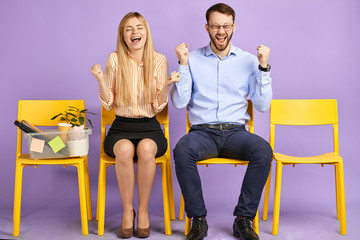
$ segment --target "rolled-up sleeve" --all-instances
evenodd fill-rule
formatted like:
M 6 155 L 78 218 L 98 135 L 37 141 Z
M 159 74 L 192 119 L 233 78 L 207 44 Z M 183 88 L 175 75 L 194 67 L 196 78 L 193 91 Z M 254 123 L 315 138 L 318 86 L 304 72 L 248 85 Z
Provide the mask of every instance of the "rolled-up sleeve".
M 109 92 L 109 98 L 108 102 L 106 102 L 102 99 L 100 95 L 99 94 L 99 98 L 102 104 L 106 110 L 110 111 L 114 106 L 115 93 L 115 89 L 116 83 L 115 85 L 117 66 L 117 57 L 116 52 L 112 52 L 109 56 L 106 63 L 104 76 L 107 88 Z
M 168 74 L 168 65 L 167 61 L 165 57 L 164 56 L 162 60 L 161 58 L 161 63 L 159 64 L 159 68 L 155 69 L 157 71 L 155 74 L 156 78 L 155 79 L 155 96 L 154 100 L 152 104 L 153 109 L 155 113 L 155 114 L 162 111 L 168 102 L 168 98 L 166 98 L 166 101 L 160 105 L 158 99 L 159 99 L 159 95 L 163 88 Z

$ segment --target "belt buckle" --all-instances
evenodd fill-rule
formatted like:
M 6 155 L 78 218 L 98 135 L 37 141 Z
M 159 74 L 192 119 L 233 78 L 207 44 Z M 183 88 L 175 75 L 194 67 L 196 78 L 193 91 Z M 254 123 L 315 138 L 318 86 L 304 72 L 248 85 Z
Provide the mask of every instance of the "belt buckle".
M 223 130 L 223 124 L 221 122 L 219 125 L 219 129 L 222 130 Z

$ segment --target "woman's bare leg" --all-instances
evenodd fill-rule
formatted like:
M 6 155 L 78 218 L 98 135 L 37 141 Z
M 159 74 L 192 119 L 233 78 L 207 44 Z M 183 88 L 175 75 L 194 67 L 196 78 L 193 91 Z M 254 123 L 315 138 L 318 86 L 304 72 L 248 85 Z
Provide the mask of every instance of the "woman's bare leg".
M 116 157 L 115 162 L 115 168 L 117 179 L 122 201 L 123 208 L 122 225 L 123 228 L 129 228 L 133 227 L 133 198 L 135 177 L 133 160 L 135 152 L 135 148 L 134 144 L 130 141 L 126 139 L 121 139 L 115 143 L 113 150 Z
M 155 175 L 156 171 L 155 156 L 157 152 L 157 145 L 153 140 L 149 139 L 144 139 L 139 142 L 136 150 L 138 158 L 137 177 L 138 192 L 139 198 L 138 218 L 137 222 L 138 224 L 138 228 L 148 228 L 150 223 L 149 222 L 148 204 Z

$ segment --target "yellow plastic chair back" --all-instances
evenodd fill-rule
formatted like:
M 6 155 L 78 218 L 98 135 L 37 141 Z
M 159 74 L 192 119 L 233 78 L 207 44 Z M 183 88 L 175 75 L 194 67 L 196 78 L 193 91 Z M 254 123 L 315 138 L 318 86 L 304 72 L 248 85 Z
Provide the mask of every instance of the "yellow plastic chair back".
M 168 147 L 166 153 L 162 156 L 156 159 L 156 164 L 161 167 L 162 179 L 164 213 L 165 233 L 167 235 L 171 235 L 171 220 L 175 220 L 175 215 L 173 191 L 170 150 L 169 137 L 169 124 L 168 107 L 166 106 L 161 112 L 156 115 L 157 121 L 163 126 L 164 134 L 167 140 Z M 101 113 L 101 131 L 100 154 L 99 179 L 98 190 L 97 215 L 98 225 L 98 235 L 104 235 L 105 207 L 106 183 L 106 170 L 108 166 L 115 165 L 115 159 L 108 156 L 104 153 L 103 145 L 106 135 L 106 127 L 112 124 L 115 118 L 115 110 L 108 111 L 102 106 Z
M 78 178 L 80 202 L 80 207 L 82 230 L 82 235 L 88 235 L 88 220 L 92 220 L 91 201 L 87 156 L 83 157 L 78 157 L 55 159 L 39 159 L 35 160 L 30 158 L 29 154 L 22 153 L 23 133 L 18 127 L 17 132 L 16 169 L 15 178 L 14 201 L 14 209 L 13 216 L 14 224 L 13 235 L 18 237 L 20 228 L 21 193 L 22 191 L 22 178 L 23 168 L 27 166 L 50 165 L 76 166 L 78 170 Z M 80 109 L 85 109 L 85 104 L 84 100 L 20 100 L 18 103 L 18 121 L 25 120 L 35 126 L 57 126 L 60 120 L 49 120 L 55 115 L 62 112 L 70 106 L 74 106 Z

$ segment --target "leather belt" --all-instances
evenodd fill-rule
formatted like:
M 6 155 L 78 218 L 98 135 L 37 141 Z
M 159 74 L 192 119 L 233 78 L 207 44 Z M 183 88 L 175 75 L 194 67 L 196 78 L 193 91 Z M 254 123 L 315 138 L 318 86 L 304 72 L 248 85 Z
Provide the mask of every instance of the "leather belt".
M 199 126 L 212 129 L 223 130 L 228 130 L 236 128 L 241 126 L 243 125 L 237 124 L 230 124 L 224 123 L 220 123 L 218 124 L 200 124 L 196 125 Z

